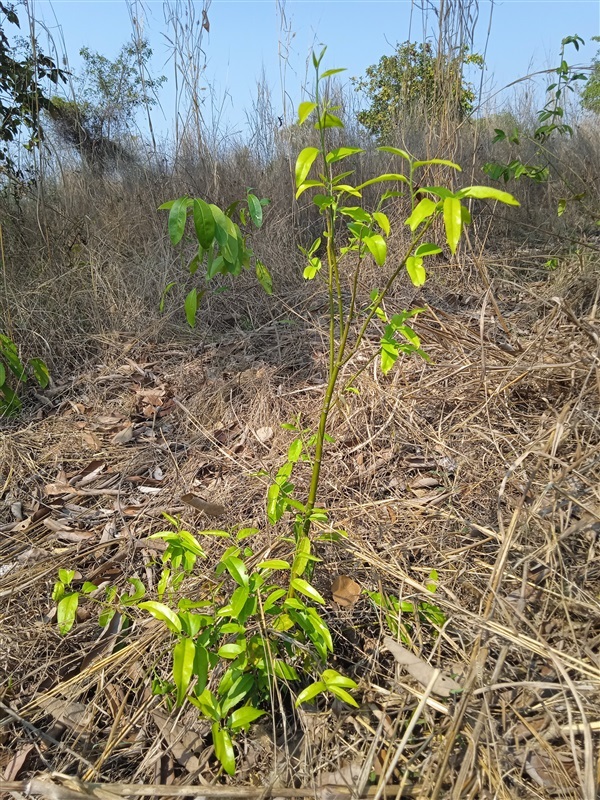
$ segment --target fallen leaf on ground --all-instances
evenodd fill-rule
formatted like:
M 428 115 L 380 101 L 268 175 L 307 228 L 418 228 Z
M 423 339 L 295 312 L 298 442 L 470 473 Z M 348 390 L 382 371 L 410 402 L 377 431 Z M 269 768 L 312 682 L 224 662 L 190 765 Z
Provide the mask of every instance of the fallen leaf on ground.
M 201 753 L 204 748 L 204 742 L 200 734 L 189 730 L 185 730 L 179 725 L 174 725 L 170 716 L 159 711 L 152 712 L 152 717 L 174 758 L 190 773 L 196 772 L 200 767 L 200 762 L 197 754 Z
M 133 440 L 134 436 L 133 429 L 133 425 L 129 425 L 129 426 L 123 429 L 113 436 L 110 443 L 117 444 L 126 444 Z
M 13 781 L 17 779 L 18 775 L 24 764 L 29 754 L 34 748 L 34 744 L 28 744 L 15 753 L 6 767 L 4 774 L 4 781 Z
M 435 669 L 427 662 L 412 653 L 390 637 L 384 637 L 384 645 L 393 655 L 398 664 L 402 665 L 412 677 L 424 686 L 428 686 L 432 678 Z M 462 686 L 448 676 L 440 674 L 435 681 L 431 689 L 432 693 L 442 697 L 449 697 L 453 693 L 461 690 Z
M 89 708 L 78 702 L 66 700 L 60 697 L 47 697 L 43 696 L 36 700 L 36 704 L 52 717 L 57 722 L 61 723 L 76 733 L 81 734 L 90 729 L 92 721 L 92 714 Z
M 344 575 L 340 575 L 333 581 L 331 589 L 334 601 L 342 608 L 349 608 L 355 605 L 359 598 L 361 593 L 361 588 L 359 584 L 350 577 Z
M 267 426 L 268 427 L 262 427 L 256 430 L 255 435 L 259 442 L 263 444 L 272 438 L 274 433 L 272 428 Z
M 225 507 L 219 504 L 207 502 L 196 495 L 192 493 L 187 493 L 181 496 L 181 501 L 206 514 L 212 517 L 219 517 L 225 515 L 226 511 Z

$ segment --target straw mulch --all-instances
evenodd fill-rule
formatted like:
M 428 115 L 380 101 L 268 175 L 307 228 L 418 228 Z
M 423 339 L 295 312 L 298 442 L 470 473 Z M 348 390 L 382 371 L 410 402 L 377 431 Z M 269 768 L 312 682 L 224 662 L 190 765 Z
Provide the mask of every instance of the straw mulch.
M 360 710 L 326 702 L 294 712 L 274 699 L 273 712 L 236 743 L 239 769 L 233 780 L 221 776 L 211 747 L 209 725 L 190 707 L 169 713 L 163 699 L 152 694 L 152 677 L 169 676 L 169 635 L 162 625 L 139 614 L 131 630 L 101 629 L 93 608 L 83 602 L 75 628 L 64 638 L 58 634 L 50 592 L 59 567 L 77 570 L 76 579 L 128 589 L 133 575 L 156 587 L 159 551 L 148 535 L 168 527 L 160 512 L 179 515 L 191 530 L 255 525 L 261 531 L 259 544 L 277 555 L 282 546 L 265 520 L 263 470 L 272 474 L 283 461 L 292 435 L 280 426 L 297 418 L 308 427 L 316 421 L 326 364 L 322 309 L 286 310 L 255 330 L 236 330 L 194 346 L 136 341 L 106 342 L 106 363 L 47 393 L 36 414 L 3 431 L 1 448 L 0 773 L 0 790 L 20 798 L 28 791 L 56 798 L 110 797 L 126 795 L 220 797 L 347 797 L 362 789 L 365 796 L 440 798 L 594 798 L 598 789 L 600 717 L 600 425 L 600 326 L 597 321 L 597 272 L 565 272 L 533 283 L 507 268 L 491 294 L 475 285 L 468 294 L 414 299 L 431 303 L 415 326 L 432 361 L 406 360 L 385 379 L 370 366 L 358 378 L 359 395 L 344 394 L 332 413 L 328 453 L 319 501 L 349 537 L 341 544 L 319 545 L 315 584 L 328 601 L 324 611 L 336 641 L 335 668 L 359 681 Z M 403 612 L 397 622 L 416 661 L 408 671 L 395 659 L 391 622 L 366 594 L 339 601 L 340 579 L 417 605 L 431 602 L 442 612 L 437 625 L 422 614 Z M 224 547 L 221 540 L 207 540 L 208 561 L 201 565 L 191 591 L 201 596 L 212 564 Z M 190 492 L 221 508 L 214 520 L 181 501 Z M 457 692 L 437 691 L 436 674 L 458 685 Z M 299 497 L 308 477 L 298 470 Z M 436 570 L 437 591 L 427 591 Z

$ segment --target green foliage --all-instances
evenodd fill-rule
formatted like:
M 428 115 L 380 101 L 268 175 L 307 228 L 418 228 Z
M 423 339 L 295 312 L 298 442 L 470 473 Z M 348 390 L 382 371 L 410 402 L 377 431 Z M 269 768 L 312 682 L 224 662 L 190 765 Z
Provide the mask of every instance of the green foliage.
M 536 145 L 535 163 L 524 163 L 519 155 L 507 161 L 489 162 L 483 166 L 483 171 L 493 180 L 507 182 L 525 177 L 539 183 L 548 182 L 551 172 L 551 164 L 546 144 L 552 136 L 572 136 L 573 130 L 565 121 L 564 98 L 568 92 L 574 92 L 578 82 L 587 80 L 585 73 L 573 71 L 565 59 L 565 48 L 571 44 L 578 52 L 580 45 L 585 42 L 580 36 L 566 36 L 561 43 L 560 62 L 554 71 L 557 79 L 547 87 L 547 103 L 537 114 L 537 126 L 532 136 L 528 136 L 515 126 L 511 132 L 496 128 L 493 143 L 503 142 L 518 149 L 524 140 L 533 141 Z M 567 200 L 561 199 L 557 212 L 560 217 L 565 211 Z M 585 195 L 571 195 L 570 200 L 581 200 Z
M 146 590 L 139 578 L 130 579 L 134 593 L 123 593 L 118 600 L 114 586 L 100 599 L 96 596 L 100 590 L 86 582 L 80 591 L 73 588 L 74 571 L 59 570 L 52 597 L 57 606 L 57 622 L 60 634 L 65 635 L 73 628 L 82 594 L 101 606 L 100 622 L 105 625 L 117 609 L 131 620 L 137 611 L 146 612 L 164 624 L 171 637 L 172 668 L 169 681 L 156 677 L 152 691 L 165 696 L 176 708 L 189 701 L 211 724 L 216 758 L 228 774 L 235 773 L 234 738 L 271 708 L 273 682 L 280 681 L 280 693 L 293 695 L 296 706 L 324 693 L 356 706 L 356 702 L 347 690 L 356 688 L 357 683 L 333 670 L 324 668 L 333 649 L 332 638 L 326 622 L 311 603 L 321 604 L 325 602 L 318 592 L 303 576 L 311 559 L 311 543 L 307 537 L 299 540 L 291 559 L 274 558 L 260 561 L 246 541 L 258 533 L 258 529 L 241 529 L 235 536 L 224 530 L 199 531 L 199 536 L 227 539 L 227 546 L 214 569 L 213 588 L 204 599 L 186 595 L 186 582 L 193 573 L 198 558 L 205 556 L 197 537 L 181 528 L 176 520 L 165 515 L 177 530 L 157 532 L 151 538 L 164 540 L 168 546 L 161 559 L 163 567 L 157 591 L 158 600 L 145 599 Z M 289 543 L 282 538 L 280 546 L 289 547 Z M 320 676 L 317 682 L 311 681 L 315 672 Z
M 41 388 L 46 388 L 50 379 L 49 371 L 44 361 L 38 358 L 33 358 L 28 361 L 26 366 L 21 360 L 17 346 L 7 334 L 0 334 L 0 416 L 11 416 L 19 412 L 23 406 L 18 394 L 21 388 L 27 381 L 33 378 Z
M 39 145 L 43 134 L 40 117 L 40 110 L 52 108 L 52 104 L 42 88 L 45 79 L 56 85 L 66 79 L 65 73 L 58 68 L 52 59 L 43 54 L 36 42 L 34 53 L 29 45 L 24 45 L 20 52 L 12 46 L 5 31 L 6 22 L 20 28 L 19 18 L 12 3 L 0 2 L 0 94 L 0 171 L 18 177 L 19 172 L 10 152 L 10 144 L 18 139 L 20 131 L 25 129 L 29 135 L 24 147 L 31 149 Z
M 581 98 L 583 108 L 596 114 L 600 114 L 600 51 L 593 60 L 591 67 L 591 71 L 586 84 L 582 92 Z M 593 41 L 600 41 L 600 36 L 592 37 Z
M 376 608 L 383 612 L 385 622 L 389 630 L 394 636 L 404 642 L 407 646 L 411 646 L 411 635 L 413 628 L 412 620 L 417 619 L 421 624 L 425 623 L 433 627 L 434 633 L 446 623 L 446 615 L 437 605 L 430 601 L 421 601 L 417 603 L 406 600 L 401 600 L 395 596 L 376 591 L 365 591 Z M 438 583 L 438 575 L 437 570 L 431 570 L 426 587 L 432 595 L 437 591 Z
M 442 110 L 454 110 L 460 119 L 472 113 L 475 96 L 473 88 L 463 77 L 463 64 L 475 64 L 482 68 L 483 61 L 480 55 L 469 54 L 465 48 L 457 55 L 437 54 L 430 43 L 419 44 L 408 41 L 397 45 L 393 55 L 382 57 L 377 64 L 367 68 L 365 78 L 352 79 L 356 90 L 364 93 L 369 103 L 368 109 L 359 112 L 357 116 L 359 122 L 373 135 L 383 141 L 390 141 L 397 133 L 399 123 L 404 115 L 420 110 L 430 118 L 439 116 Z M 298 119 L 302 123 L 302 114 Z
M 491 187 L 475 186 L 455 191 L 440 186 L 418 188 L 417 177 L 422 169 L 436 164 L 458 172 L 461 167 L 444 159 L 419 160 L 399 148 L 381 147 L 380 151 L 398 162 L 398 172 L 384 172 L 356 186 L 348 182 L 354 173 L 336 166 L 362 151 L 355 147 L 328 147 L 329 130 L 344 127 L 328 94 L 328 78 L 341 70 L 319 71 L 326 50 L 312 56 L 316 75 L 314 98 L 299 105 L 299 122 L 315 124 L 320 146 L 305 148 L 298 156 L 295 169 L 296 197 L 316 188 L 312 199 L 324 219 L 323 232 L 308 248 L 301 248 L 307 260 L 304 279 L 323 281 L 329 298 L 329 371 L 316 433 L 302 426 L 299 419 L 283 427 L 295 434 L 283 463 L 267 490 L 267 519 L 278 526 L 291 514 L 291 526 L 269 546 L 276 555 L 263 560 L 248 543 L 260 531 L 244 527 L 235 534 L 224 530 L 204 530 L 194 535 L 165 513 L 174 530 L 157 532 L 151 536 L 166 543 L 155 600 L 136 577 L 129 580 L 133 590 L 118 597 L 116 588 L 90 591 L 90 600 L 101 603 L 100 623 L 105 625 L 117 608 L 126 618 L 143 611 L 163 623 L 171 641 L 172 664 L 169 679 L 156 675 L 152 691 L 165 697 L 171 708 L 190 702 L 211 725 L 215 756 L 227 774 L 236 772 L 234 737 L 271 708 L 275 681 L 278 696 L 290 696 L 296 706 L 326 696 L 357 706 L 350 692 L 357 683 L 328 666 L 334 643 L 326 620 L 318 611 L 326 602 L 312 581 L 314 566 L 320 562 L 314 547 L 321 541 L 338 541 L 347 534 L 330 528 L 326 511 L 315 506 L 325 443 L 332 441 L 325 428 L 339 388 L 350 390 L 357 375 L 341 382 L 342 372 L 358 352 L 371 325 L 379 329 L 380 341 L 377 351 L 382 372 L 387 375 L 402 354 L 427 357 L 410 322 L 422 308 L 389 314 L 385 304 L 391 289 L 404 270 L 417 287 L 427 279 L 424 264 L 442 248 L 426 239 L 435 219 L 442 219 L 448 248 L 455 253 L 470 217 L 464 199 L 487 199 L 518 206 L 512 195 Z M 264 204 L 250 190 L 244 203 L 235 202 L 225 211 L 199 198 L 181 197 L 160 207 L 169 211 L 168 232 L 174 246 L 183 241 L 191 217 L 197 251 L 188 267 L 192 277 L 201 269 L 207 282 L 217 274 L 239 274 L 254 258 L 238 225 L 260 227 Z M 401 190 L 406 190 L 413 211 L 405 222 L 410 232 L 408 247 L 390 260 L 388 242 L 393 228 L 385 206 Z M 186 592 L 187 583 L 205 554 L 199 537 L 223 538 L 226 545 L 201 596 Z M 67 633 L 75 622 L 80 593 L 72 588 L 73 573 L 61 572 L 54 593 L 60 632 Z M 358 295 L 366 264 L 376 263 L 383 288 L 373 288 L 367 302 Z M 297 500 L 294 471 L 305 464 L 312 474 L 306 499 Z M 443 613 L 432 603 L 422 603 L 410 609 L 437 626 L 444 623 Z M 199 293 L 196 286 L 188 294 L 185 308 L 189 324 L 194 324 Z M 369 186 L 380 186 L 381 194 L 372 207 L 362 203 L 362 190 Z M 263 264 L 256 263 L 257 277 L 268 292 L 272 281 Z M 438 574 L 431 572 L 428 589 L 434 592 Z M 385 600 L 385 612 L 399 611 L 392 601 Z M 345 283 L 351 284 L 350 300 L 345 300 Z M 318 254 L 324 241 L 324 259 Z M 343 231 L 344 245 L 337 243 Z
M 173 245 L 179 245 L 184 238 L 188 218 L 192 217 L 196 251 L 187 268 L 192 278 L 201 269 L 208 284 L 217 274 L 237 276 L 244 270 L 254 266 L 257 279 L 267 293 L 272 295 L 272 279 L 267 267 L 254 254 L 240 228 L 248 229 L 251 225 L 259 229 L 263 222 L 263 210 L 269 201 L 265 199 L 260 199 L 249 189 L 245 201 L 235 201 L 223 212 L 219 207 L 200 198 L 181 197 L 161 205 L 158 210 L 169 210 L 168 223 L 168 234 Z M 206 291 L 195 286 L 187 292 L 184 304 L 185 316 L 190 327 L 195 327 L 199 303 Z M 176 283 L 172 282 L 165 288 L 160 302 L 163 311 L 166 294 Z M 239 221 L 234 223 L 234 216 Z

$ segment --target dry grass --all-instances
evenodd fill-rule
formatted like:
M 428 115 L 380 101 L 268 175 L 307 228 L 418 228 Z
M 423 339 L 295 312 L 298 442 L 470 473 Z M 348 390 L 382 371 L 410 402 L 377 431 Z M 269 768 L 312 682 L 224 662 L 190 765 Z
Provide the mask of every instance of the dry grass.
M 321 545 L 315 583 L 328 601 L 325 612 L 336 642 L 335 667 L 359 681 L 360 711 L 332 704 L 298 712 L 274 704 L 273 717 L 239 741 L 239 773 L 228 785 L 218 773 L 207 726 L 192 709 L 170 714 L 151 690 L 151 676 L 169 674 L 168 633 L 139 614 L 131 630 L 102 636 L 94 612 L 86 606 L 71 634 L 61 638 L 52 617 L 51 589 L 58 567 L 75 568 L 84 580 L 109 581 L 125 589 L 132 574 L 156 585 L 156 544 L 146 537 L 163 527 L 160 512 L 179 513 L 193 531 L 215 524 L 181 504 L 180 495 L 191 490 L 228 509 L 218 527 L 257 525 L 262 547 L 282 548 L 264 514 L 265 483 L 252 475 L 260 468 L 273 472 L 283 459 L 290 437 L 279 425 L 296 417 L 314 425 L 324 375 L 323 308 L 319 298 L 300 295 L 266 306 L 247 292 L 227 323 L 191 340 L 164 328 L 158 337 L 96 335 L 99 359 L 76 379 L 57 387 L 39 413 L 5 431 L 1 443 L 2 512 L 0 666 L 4 674 L 0 711 L 0 789 L 20 798 L 29 789 L 56 798 L 124 796 L 345 796 L 369 784 L 368 796 L 439 798 L 594 798 L 598 789 L 600 713 L 599 418 L 598 262 L 573 257 L 552 274 L 527 265 L 527 253 L 517 251 L 485 266 L 495 275 L 493 298 L 504 316 L 500 322 L 475 264 L 467 262 L 416 297 L 402 289 L 394 302 L 430 305 L 416 325 L 433 363 L 406 360 L 388 379 L 366 370 L 359 379 L 360 397 L 350 396 L 334 409 L 320 501 L 349 536 L 344 545 Z M 388 623 L 365 595 L 350 609 L 332 602 L 331 583 L 338 574 L 350 576 L 365 589 L 438 605 L 447 619 L 441 628 L 409 613 L 402 618 L 412 651 L 464 687 L 458 695 L 442 699 L 401 669 L 383 645 Z M 190 592 L 202 597 L 210 567 L 222 545 L 210 544 L 208 573 L 200 571 Z M 439 572 L 439 587 L 433 598 L 425 587 L 432 568 Z M 113 440 L 116 432 L 131 427 L 132 438 L 126 444 Z M 268 426 L 275 436 L 261 443 L 255 431 Z M 95 791 L 88 781 L 108 784 Z

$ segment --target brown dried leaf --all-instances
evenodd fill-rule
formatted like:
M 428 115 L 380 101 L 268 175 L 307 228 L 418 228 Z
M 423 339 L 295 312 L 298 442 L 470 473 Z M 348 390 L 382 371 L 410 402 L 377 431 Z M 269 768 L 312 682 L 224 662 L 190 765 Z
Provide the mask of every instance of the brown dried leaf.
M 134 436 L 133 429 L 134 431 L 133 425 L 130 425 L 116 433 L 111 440 L 111 443 L 116 444 L 126 444 L 133 440 Z
M 47 697 L 43 696 L 37 699 L 36 704 L 40 707 L 56 721 L 64 725 L 76 733 L 82 734 L 90 729 L 93 717 L 90 709 L 78 702 L 66 700 L 60 697 Z
M 331 588 L 333 599 L 341 608 L 350 608 L 355 605 L 359 598 L 361 593 L 361 586 L 350 577 L 343 575 L 338 575 L 333 582 Z
M 384 637 L 384 645 L 393 655 L 398 664 L 402 665 L 412 677 L 424 686 L 428 686 L 432 678 L 435 669 L 427 662 L 412 653 L 390 637 Z M 440 674 L 435 681 L 431 690 L 435 694 L 442 697 L 449 697 L 453 693 L 461 690 L 462 686 L 448 676 Z
M 153 711 L 152 717 L 174 758 L 190 773 L 196 772 L 200 767 L 200 762 L 197 754 L 201 753 L 204 747 L 203 741 L 197 732 L 182 729 L 180 725 L 175 726 L 169 715 L 159 711 Z
M 433 488 L 440 485 L 440 481 L 437 477 L 429 476 L 423 476 L 415 479 L 410 483 L 410 488 L 415 489 Z
M 34 748 L 34 743 L 26 745 L 16 752 L 7 765 L 4 774 L 4 781 L 12 781 L 16 780 L 29 754 Z
M 91 431 L 87 431 L 82 433 L 82 439 L 91 450 L 95 452 L 101 450 L 102 444 L 98 437 Z
M 216 517 L 224 516 L 227 513 L 225 507 L 219 504 L 211 503 L 205 501 L 193 493 L 187 493 L 181 496 L 181 501 L 200 511 L 204 512 L 207 516 Z
M 273 437 L 274 433 L 272 428 L 267 426 L 268 427 L 262 427 L 256 430 L 255 435 L 259 442 L 264 444 L 268 441 Z

